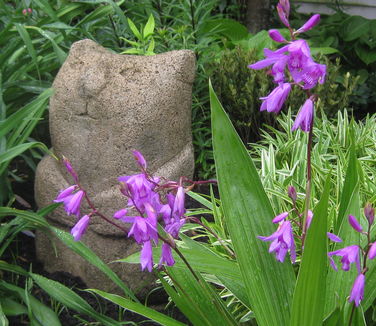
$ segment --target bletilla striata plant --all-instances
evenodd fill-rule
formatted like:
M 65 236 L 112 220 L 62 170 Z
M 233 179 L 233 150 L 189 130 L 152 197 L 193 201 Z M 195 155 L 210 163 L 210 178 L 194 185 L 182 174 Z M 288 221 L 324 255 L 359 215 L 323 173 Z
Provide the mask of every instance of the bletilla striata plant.
M 297 115 L 291 130 L 294 131 L 299 128 L 305 132 L 309 132 L 309 138 L 307 150 L 307 175 L 306 206 L 303 214 L 299 211 L 296 205 L 296 190 L 292 187 L 289 188 L 289 196 L 293 202 L 293 206 L 291 213 L 296 214 L 297 220 L 291 217 L 291 221 L 297 225 L 300 235 L 296 235 L 301 239 L 303 248 L 306 233 L 312 219 L 313 213 L 309 209 L 309 202 L 311 187 L 311 168 L 310 159 L 312 144 L 312 131 L 314 119 L 314 104 L 318 96 L 310 91 L 319 83 L 323 84 L 325 82 L 326 66 L 315 62 L 312 57 L 308 43 L 303 39 L 296 39 L 298 35 L 311 29 L 319 23 L 320 19 L 320 15 L 316 14 L 311 17 L 303 26 L 296 30 L 291 27 L 289 21 L 289 17 L 290 5 L 288 0 L 280 0 L 277 6 L 278 14 L 282 22 L 288 29 L 290 33 L 290 41 L 286 40 L 280 32 L 275 29 L 269 30 L 269 35 L 275 42 L 287 44 L 275 51 L 268 49 L 264 49 L 265 59 L 250 65 L 247 67 L 257 70 L 272 66 L 267 72 L 273 77 L 274 82 L 277 86 L 269 95 L 261 98 L 262 102 L 260 110 L 276 113 L 280 112 L 284 103 L 286 100 L 292 87 L 298 87 L 306 92 L 307 98 L 305 102 L 300 109 Z M 273 223 L 280 223 L 277 231 L 268 237 L 260 236 L 259 239 L 266 241 L 272 241 L 268 252 L 275 252 L 277 260 L 283 262 L 287 251 L 290 251 L 291 261 L 295 263 L 296 257 L 293 228 L 291 222 L 286 218 L 292 214 L 284 213 L 274 218 Z
M 275 232 L 269 236 L 257 236 L 261 241 L 271 241 L 269 252 L 275 253 L 277 261 L 284 262 L 286 254 L 290 253 L 291 262 L 295 263 L 297 250 L 294 237 L 301 241 L 300 252 L 304 251 L 304 242 L 313 217 L 313 212 L 309 210 L 311 190 L 311 157 L 315 104 L 319 98 L 311 91 L 318 83 L 325 83 L 326 66 L 315 62 L 312 57 L 308 42 L 302 39 L 297 39 L 298 35 L 311 29 L 320 22 L 320 14 L 313 15 L 303 26 L 296 30 L 292 28 L 289 22 L 289 15 L 290 5 L 288 0 L 280 0 L 277 6 L 278 14 L 282 22 L 288 29 L 290 33 L 290 40 L 286 40 L 278 30 L 274 29 L 269 31 L 269 35 L 275 42 L 286 44 L 275 51 L 264 49 L 265 59 L 250 65 L 249 68 L 257 70 L 270 67 L 266 74 L 272 75 L 276 87 L 269 95 L 261 98 L 262 102 L 260 110 L 276 113 L 280 112 L 287 97 L 292 87 L 298 87 L 305 91 L 307 98 L 298 113 L 291 129 L 293 131 L 300 129 L 308 133 L 307 152 L 307 175 L 304 212 L 302 213 L 297 206 L 297 192 L 291 185 L 288 189 L 288 195 L 292 201 L 292 211 L 282 213 L 275 217 L 272 222 L 280 224 Z M 344 248 L 329 252 L 330 264 L 334 270 L 338 270 L 332 256 L 341 256 L 342 270 L 349 271 L 351 263 L 355 263 L 357 270 L 357 276 L 354 281 L 348 300 L 354 303 L 349 319 L 349 325 L 351 325 L 355 308 L 359 306 L 364 297 L 365 275 L 368 270 L 367 261 L 376 258 L 376 242 L 371 241 L 371 229 L 374 219 L 374 209 L 368 203 L 363 211 L 368 221 L 368 228 L 365 232 L 353 214 L 349 216 L 349 222 L 352 228 L 366 237 L 365 245 L 362 249 L 359 245 L 351 245 Z M 327 236 L 332 242 L 342 242 L 341 238 L 328 231 Z M 292 224 L 296 225 L 295 229 Z

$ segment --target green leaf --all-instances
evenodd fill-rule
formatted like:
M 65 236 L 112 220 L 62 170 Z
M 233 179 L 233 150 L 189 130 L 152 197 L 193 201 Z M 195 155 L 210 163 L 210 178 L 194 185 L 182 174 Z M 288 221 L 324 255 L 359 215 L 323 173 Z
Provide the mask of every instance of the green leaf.
M 353 41 L 358 38 L 365 34 L 369 33 L 370 25 L 370 20 L 360 16 L 351 16 L 349 17 L 343 21 L 342 25 L 343 29 L 342 32 L 344 40 L 348 42 Z
M 143 35 L 144 39 L 146 39 L 153 34 L 155 26 L 155 23 L 154 18 L 152 14 L 150 14 L 149 18 L 145 26 L 143 31 Z
M 2 307 L 1 302 L 0 305 L 0 325 L 4 326 L 8 326 L 9 324 L 9 322 L 4 313 Z
M 174 290 L 162 282 L 171 297 L 177 306 L 195 326 L 200 326 L 205 325 L 209 326 L 220 325 L 238 325 L 234 318 L 228 310 L 223 301 L 218 294 L 202 277 L 199 273 L 195 272 L 195 277 L 187 268 L 183 269 L 179 269 L 172 267 L 167 269 L 167 275 L 171 277 L 175 287 L 175 290 Z
M 45 13 L 51 17 L 54 22 L 58 21 L 58 16 L 57 18 L 56 12 L 50 5 L 48 1 L 44 0 L 33 0 L 33 2 L 39 6 Z
M 367 46 L 362 44 L 357 43 L 355 46 L 355 51 L 356 53 L 363 62 L 367 65 L 371 64 L 375 62 L 376 62 L 376 49 L 371 49 Z
M 88 289 L 88 291 L 93 292 L 114 303 L 126 309 L 146 317 L 154 321 L 166 326 L 181 326 L 185 325 L 178 321 L 171 318 L 153 309 L 147 307 L 139 303 L 137 303 L 123 297 L 117 295 L 94 289 Z
M 110 279 L 123 290 L 125 294 L 137 302 L 138 300 L 133 293 L 109 267 L 90 249 L 83 243 L 79 241 L 74 241 L 73 237 L 68 233 L 64 231 L 57 228 L 51 226 L 50 228 L 59 239 L 70 249 L 77 253 L 91 264 L 96 267 L 100 270 Z
M 3 297 L 5 298 L 0 298 L 0 304 L 2 307 L 4 314 L 8 316 L 16 316 L 22 314 L 27 314 L 27 308 L 23 305 L 9 298 Z M 2 326 L 3 324 L 0 321 L 0 323 Z
M 327 227 L 328 205 L 330 190 L 330 174 L 329 172 L 321 199 L 314 211 L 314 217 L 306 237 L 303 254 L 292 304 L 291 321 L 290 326 L 316 326 L 322 324 L 325 301 L 321 299 L 325 296 L 325 280 L 327 272 L 327 235 L 326 237 Z
M 339 50 L 336 49 L 331 47 L 312 47 L 311 50 L 311 54 L 314 55 L 319 54 L 326 55 L 330 54 L 339 53 Z
M 224 18 L 216 19 L 208 21 L 199 29 L 198 33 L 202 35 L 218 34 L 223 35 L 232 41 L 238 41 L 246 38 L 250 35 L 246 27 L 240 23 L 232 19 Z
M 29 222 L 37 227 L 47 227 L 49 226 L 46 220 L 41 216 L 36 213 L 27 211 L 25 210 L 20 210 L 12 208 L 6 207 L 0 207 L 0 216 L 19 216 L 23 218 Z
M 37 70 L 38 70 L 38 66 L 37 55 L 31 39 L 30 36 L 24 26 L 20 24 L 15 24 L 15 26 L 18 32 L 25 44 L 29 54 L 31 56 L 32 60 Z
M 104 5 L 106 6 L 100 6 L 93 11 L 89 14 L 83 17 L 76 25 L 76 27 L 80 26 L 98 19 L 103 18 L 113 13 L 113 7 L 109 5 Z
M 137 28 L 136 26 L 131 19 L 127 18 L 128 24 L 133 34 L 141 41 L 143 40 L 143 38 L 141 34 Z
M 52 154 L 46 146 L 46 145 L 40 142 L 28 142 L 30 143 L 26 143 L 15 146 L 11 148 L 0 154 L 0 164 L 8 163 L 11 160 L 15 157 L 23 153 L 23 152 L 32 148 L 39 148 L 43 150 L 46 153 Z
M 59 46 L 54 39 L 54 34 L 48 31 L 42 29 L 36 26 L 27 26 L 27 29 L 33 29 L 37 31 L 45 38 L 50 41 L 55 53 L 58 60 L 59 60 L 60 64 L 63 64 L 67 56 L 67 55 Z
M 30 275 L 32 278 L 38 285 L 40 287 L 53 298 L 69 308 L 92 317 L 105 325 L 109 326 L 120 325 L 120 323 L 108 317 L 96 312 L 88 303 L 77 294 L 71 290 L 67 287 L 60 283 L 46 278 L 38 274 L 30 273 Z
M 288 325 L 290 318 L 290 308 L 295 282 L 295 278 L 292 266 L 289 262 L 281 263 L 277 262 L 274 256 L 268 253 L 268 244 L 258 239 L 258 235 L 269 235 L 275 231 L 271 220 L 275 215 L 264 190 L 255 167 L 247 151 L 222 107 L 210 84 L 210 97 L 212 113 L 212 126 L 214 154 L 220 195 L 226 223 L 232 240 L 245 287 L 259 326 L 275 326 Z
M 5 136 L 7 134 L 13 129 L 17 127 L 26 119 L 30 116 L 32 117 L 36 111 L 39 111 L 41 107 L 46 107 L 49 98 L 53 93 L 53 89 L 48 89 L 31 102 L 15 112 L 4 121 L 0 121 L 0 138 Z
M 16 286 L 2 281 L 0 283 L 0 287 L 2 287 L 17 294 L 26 304 L 28 304 L 33 317 L 37 320 L 40 325 L 45 326 L 62 326 L 55 312 L 28 293 L 25 293 L 25 289 Z

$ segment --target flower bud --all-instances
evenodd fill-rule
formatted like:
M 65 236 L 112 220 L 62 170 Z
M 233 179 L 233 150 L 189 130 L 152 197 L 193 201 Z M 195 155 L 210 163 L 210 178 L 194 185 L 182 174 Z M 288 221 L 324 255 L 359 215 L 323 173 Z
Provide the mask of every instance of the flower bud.
M 32 9 L 31 8 L 27 8 L 27 12 L 31 14 L 32 13 Z
M 282 43 L 287 42 L 286 40 L 279 31 L 275 29 L 272 29 L 268 31 L 268 33 L 271 39 L 272 39 L 277 42 Z
M 76 182 L 78 182 L 78 176 L 76 172 L 74 170 L 70 162 L 67 158 L 63 156 L 63 162 L 67 170 L 71 175 L 75 181 Z
M 288 195 L 292 200 L 295 203 L 297 199 L 297 194 L 296 190 L 293 186 L 289 186 L 288 189 Z
M 370 225 L 372 225 L 374 221 L 375 214 L 375 210 L 374 209 L 370 203 L 367 203 L 365 207 L 364 208 L 364 214 L 366 217 Z
M 311 224 L 313 216 L 313 212 L 310 210 L 308 210 L 306 222 L 306 229 L 308 230 Z
M 132 152 L 136 160 L 140 167 L 144 170 L 146 170 L 147 166 L 146 160 L 145 159 L 142 154 L 138 151 L 135 150 Z
M 302 33 L 303 33 L 311 29 L 316 26 L 319 22 L 320 20 L 320 16 L 319 14 L 315 14 L 300 28 L 293 34 Z
M 27 15 L 27 10 L 25 9 L 23 9 L 22 12 L 23 15 Z
M 357 231 L 358 232 L 362 232 L 363 230 L 361 226 L 357 220 L 353 215 L 349 215 L 348 220 L 349 218 L 349 222 L 353 229 Z
M 279 17 L 284 25 L 287 27 L 290 27 L 289 20 L 288 22 L 288 17 L 289 13 L 287 11 L 281 3 L 278 3 L 277 6 L 277 10 Z
M 368 253 L 368 258 L 370 259 L 374 259 L 376 256 L 376 242 L 372 243 Z

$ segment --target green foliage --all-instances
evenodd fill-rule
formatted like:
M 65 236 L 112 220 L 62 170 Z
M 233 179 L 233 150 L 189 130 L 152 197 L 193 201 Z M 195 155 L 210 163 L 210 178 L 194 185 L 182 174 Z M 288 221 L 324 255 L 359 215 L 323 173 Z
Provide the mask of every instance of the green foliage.
M 376 140 L 376 116 L 367 117 L 363 122 L 355 122 L 348 115 L 347 111 L 338 112 L 336 119 L 330 120 L 322 110 L 319 118 L 315 118 L 314 133 L 314 144 L 312 152 L 313 186 L 312 193 L 313 203 L 317 203 L 328 172 L 331 176 L 331 182 L 329 202 L 329 221 L 334 225 L 337 203 L 340 202 L 341 190 L 345 187 L 344 183 L 350 150 L 352 131 L 356 140 L 355 147 L 355 154 L 361 167 L 362 185 L 360 189 L 360 202 L 364 203 L 368 201 L 375 202 L 376 198 L 376 189 L 375 185 L 376 177 L 375 163 L 376 151 L 374 144 Z M 287 114 L 282 114 L 277 118 L 280 130 L 268 126 L 262 133 L 262 141 L 251 145 L 251 155 L 256 164 L 265 188 L 272 201 L 274 208 L 278 211 L 286 211 L 290 209 L 290 201 L 287 195 L 287 188 L 289 184 L 297 188 L 299 204 L 303 205 L 303 201 L 299 199 L 305 191 L 306 155 L 306 150 L 305 146 L 307 138 L 306 133 L 300 131 L 296 132 L 291 132 L 293 121 L 290 110 Z

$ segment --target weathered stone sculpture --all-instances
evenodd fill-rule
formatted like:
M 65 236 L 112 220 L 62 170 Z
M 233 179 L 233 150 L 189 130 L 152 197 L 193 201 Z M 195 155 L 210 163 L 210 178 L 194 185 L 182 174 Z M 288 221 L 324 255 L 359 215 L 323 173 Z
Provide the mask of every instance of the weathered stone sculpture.
M 152 173 L 175 181 L 181 176 L 192 177 L 194 164 L 191 134 L 191 89 L 194 78 L 195 58 L 191 51 L 174 51 L 158 55 L 145 57 L 114 54 L 90 40 L 83 40 L 73 44 L 69 56 L 57 75 L 53 85 L 55 92 L 50 102 L 50 130 L 53 150 L 58 157 L 66 156 L 78 173 L 82 185 L 87 191 L 99 210 L 111 218 L 115 211 L 125 206 L 125 198 L 120 194 L 117 177 L 122 175 L 139 173 L 131 152 L 134 149 L 140 150 L 147 160 L 149 169 Z M 48 271 L 64 270 L 82 278 L 89 287 L 95 287 L 110 291 L 115 290 L 115 285 L 100 272 L 56 240 L 57 256 L 51 243 L 51 238 L 42 233 L 38 233 L 36 243 L 38 256 L 44 263 Z M 105 261 L 110 262 L 124 257 L 138 250 L 137 245 L 122 232 L 106 223 L 97 216 L 91 222 L 83 241 Z M 36 200 L 39 208 L 51 204 L 57 193 L 73 183 L 62 164 L 51 157 L 45 157 L 38 166 L 35 184 Z M 140 273 L 140 266 L 115 263 L 110 265 L 132 289 L 138 293 L 150 278 L 149 273 Z M 63 209 L 59 208 L 47 217 L 51 223 L 68 231 L 76 221 L 75 217 L 66 215 Z M 85 214 L 85 205 L 81 210 Z

